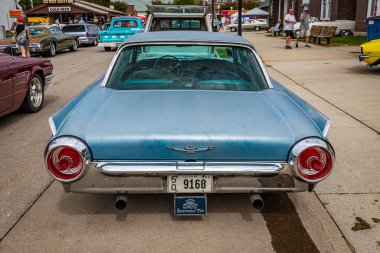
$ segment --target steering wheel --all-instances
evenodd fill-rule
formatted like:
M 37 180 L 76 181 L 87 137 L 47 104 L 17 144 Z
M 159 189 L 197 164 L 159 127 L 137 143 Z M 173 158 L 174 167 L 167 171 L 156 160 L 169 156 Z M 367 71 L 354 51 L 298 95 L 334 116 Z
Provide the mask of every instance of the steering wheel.
M 174 56 L 170 55 L 164 55 L 157 59 L 154 64 L 154 70 L 159 71 L 165 71 L 177 74 L 179 74 L 180 70 L 181 63 L 179 59 Z M 175 64 L 167 64 L 167 66 L 160 66 L 159 63 L 164 60 L 165 59 L 172 61 Z M 164 65 L 166 65 L 165 63 Z

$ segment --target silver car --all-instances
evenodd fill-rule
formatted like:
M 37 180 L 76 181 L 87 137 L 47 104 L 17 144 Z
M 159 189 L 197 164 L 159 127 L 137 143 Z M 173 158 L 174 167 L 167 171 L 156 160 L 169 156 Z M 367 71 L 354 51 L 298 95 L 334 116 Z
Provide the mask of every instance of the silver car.
M 65 34 L 75 35 L 79 36 L 79 45 L 90 45 L 97 46 L 98 44 L 98 32 L 99 28 L 96 25 L 92 24 L 71 24 L 63 27 L 62 30 Z

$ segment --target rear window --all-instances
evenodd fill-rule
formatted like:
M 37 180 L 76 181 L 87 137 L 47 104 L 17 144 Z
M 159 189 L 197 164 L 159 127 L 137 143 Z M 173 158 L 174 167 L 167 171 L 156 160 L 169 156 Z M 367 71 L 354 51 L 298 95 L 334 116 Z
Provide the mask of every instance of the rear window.
M 226 46 L 198 45 L 181 45 L 162 45 L 132 46 L 124 48 L 118 58 L 107 82 L 106 86 L 118 90 L 154 90 L 175 89 L 198 90 L 253 91 L 259 91 L 268 88 L 267 82 L 254 54 L 250 49 L 242 47 Z
M 197 29 L 197 30 L 201 29 L 201 22 L 200 20 L 190 19 L 163 19 L 165 20 L 160 20 L 160 26 L 161 30 L 170 29 L 176 30 L 181 29 Z
M 114 20 L 113 27 L 116 28 L 125 28 L 134 27 L 138 27 L 137 22 L 134 20 L 116 20 L 115 22 Z
M 31 36 L 34 36 L 42 34 L 46 34 L 45 30 L 42 28 L 29 28 L 29 32 Z
M 70 26 L 65 26 L 61 29 L 65 32 L 85 32 L 85 26 L 83 25 L 68 25 Z

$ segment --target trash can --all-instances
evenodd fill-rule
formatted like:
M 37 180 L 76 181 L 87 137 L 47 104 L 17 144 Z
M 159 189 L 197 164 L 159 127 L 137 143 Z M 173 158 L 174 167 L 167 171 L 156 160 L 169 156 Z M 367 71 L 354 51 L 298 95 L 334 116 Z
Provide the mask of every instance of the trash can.
M 380 16 L 375 16 L 367 18 L 367 40 L 370 41 L 376 39 L 380 39 Z

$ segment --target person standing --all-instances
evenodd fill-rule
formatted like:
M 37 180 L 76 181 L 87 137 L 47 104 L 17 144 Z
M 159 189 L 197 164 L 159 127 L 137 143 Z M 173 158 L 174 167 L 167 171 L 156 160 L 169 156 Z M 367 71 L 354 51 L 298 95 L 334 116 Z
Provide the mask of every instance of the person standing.
M 226 23 L 226 18 L 223 16 L 221 19 L 222 28 L 224 31 Z
M 294 29 L 294 25 L 296 22 L 295 16 L 294 15 L 294 11 L 293 9 L 289 9 L 289 13 L 285 16 L 285 23 L 284 28 L 286 35 L 286 44 L 285 48 L 288 49 L 292 49 L 291 45 L 291 41 L 294 36 L 293 29 Z
M 14 30 L 14 33 L 16 38 L 16 42 L 19 47 L 21 51 L 22 57 L 26 58 L 30 58 L 29 44 L 31 40 L 29 31 L 25 24 L 23 24 L 23 18 L 19 17 L 18 19 L 17 17 L 17 24 Z
M 310 19 L 309 11 L 307 8 L 305 11 L 304 9 L 304 14 L 300 17 L 301 23 L 300 21 L 299 36 L 297 37 L 297 41 L 295 45 L 298 49 L 298 44 L 300 40 L 301 37 L 305 37 L 305 48 L 310 48 L 309 44 L 308 46 L 310 34 L 309 18 Z

